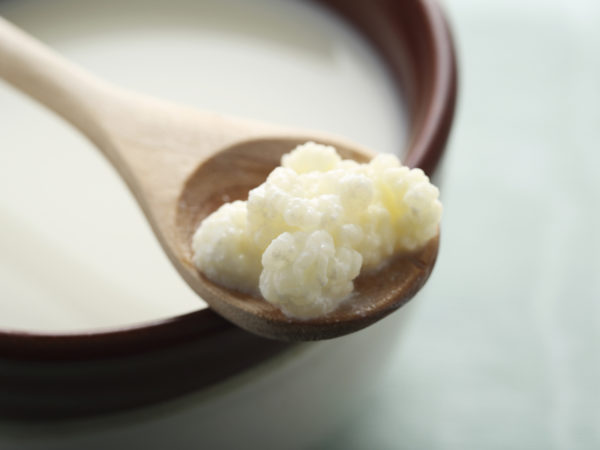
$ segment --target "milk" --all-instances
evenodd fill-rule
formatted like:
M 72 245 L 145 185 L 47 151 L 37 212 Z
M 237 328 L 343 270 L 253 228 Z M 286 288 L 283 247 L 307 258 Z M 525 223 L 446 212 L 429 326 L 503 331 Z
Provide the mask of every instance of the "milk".
M 41 2 L 25 0 L 0 4 L 0 13 L 86 69 L 121 86 L 202 109 L 334 133 L 383 152 L 399 152 L 405 140 L 405 116 L 398 93 L 380 59 L 362 37 L 337 16 L 311 3 L 268 0 L 189 1 L 149 2 L 140 0 L 103 2 L 60 0 Z M 38 332 L 90 331 L 153 321 L 207 307 L 171 267 L 129 191 L 102 155 L 72 127 L 5 84 L 0 85 L 0 328 Z

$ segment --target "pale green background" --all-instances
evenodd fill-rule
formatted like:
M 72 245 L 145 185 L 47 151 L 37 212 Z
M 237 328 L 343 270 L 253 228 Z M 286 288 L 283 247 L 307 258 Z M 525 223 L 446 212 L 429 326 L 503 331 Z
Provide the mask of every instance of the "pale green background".
M 460 100 L 444 178 L 443 244 L 438 266 L 387 380 L 372 393 L 368 408 L 338 430 L 322 448 L 368 449 L 600 449 L 600 224 L 598 175 L 600 171 L 600 2 L 593 0 L 447 0 L 445 4 L 455 32 L 460 64 Z

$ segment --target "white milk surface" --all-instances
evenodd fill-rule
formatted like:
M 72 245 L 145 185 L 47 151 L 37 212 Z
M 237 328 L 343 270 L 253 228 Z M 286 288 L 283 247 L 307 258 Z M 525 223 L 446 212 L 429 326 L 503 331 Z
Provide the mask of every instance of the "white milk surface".
M 310 3 L 278 0 L 142 1 L 21 0 L 0 2 L 0 13 L 88 70 L 121 86 L 202 109 L 335 133 L 380 151 L 397 153 L 402 149 L 405 130 L 400 98 L 381 61 L 359 35 L 336 16 Z M 145 322 L 192 311 L 205 306 L 170 265 L 127 188 L 101 154 L 70 125 L 0 81 L 0 329 L 55 332 L 90 330 Z

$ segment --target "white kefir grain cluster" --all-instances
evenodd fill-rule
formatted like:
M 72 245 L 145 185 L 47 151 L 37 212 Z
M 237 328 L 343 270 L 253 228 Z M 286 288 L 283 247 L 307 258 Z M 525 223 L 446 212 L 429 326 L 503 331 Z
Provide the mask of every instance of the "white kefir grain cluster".
M 193 238 L 194 263 L 208 278 L 221 285 L 251 294 L 261 295 L 289 316 L 308 319 L 324 315 L 336 309 L 353 292 L 353 281 L 361 271 L 376 270 L 396 254 L 419 249 L 437 234 L 442 211 L 438 190 L 420 169 L 410 169 L 401 165 L 397 157 L 387 154 L 378 155 L 366 165 L 350 160 L 342 160 L 333 147 L 308 142 L 282 157 L 282 167 L 276 168 L 262 185 L 250 191 L 248 200 L 225 204 L 201 223 Z

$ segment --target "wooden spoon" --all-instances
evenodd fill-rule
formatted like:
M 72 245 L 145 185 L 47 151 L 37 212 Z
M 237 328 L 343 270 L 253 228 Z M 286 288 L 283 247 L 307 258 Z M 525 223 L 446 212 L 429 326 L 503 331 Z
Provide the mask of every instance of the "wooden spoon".
M 285 340 L 315 340 L 335 337 L 358 330 L 378 320 L 404 304 L 423 286 L 433 267 L 438 253 L 439 235 L 418 252 L 399 256 L 380 272 L 360 276 L 355 282 L 355 293 L 349 301 L 329 315 L 311 320 L 299 320 L 286 317 L 281 311 L 263 299 L 250 296 L 214 284 L 197 271 L 192 262 L 191 238 L 199 222 L 224 202 L 246 197 L 249 190 L 263 182 L 269 172 L 279 164 L 281 156 L 299 144 L 312 140 L 335 146 L 343 157 L 368 162 L 373 152 L 338 138 L 204 112 L 151 98 L 117 88 L 88 74 L 0 17 L 0 77 L 56 112 L 86 135 L 110 161 L 126 182 L 137 199 L 165 252 L 186 282 L 217 312 L 240 327 L 260 335 Z

